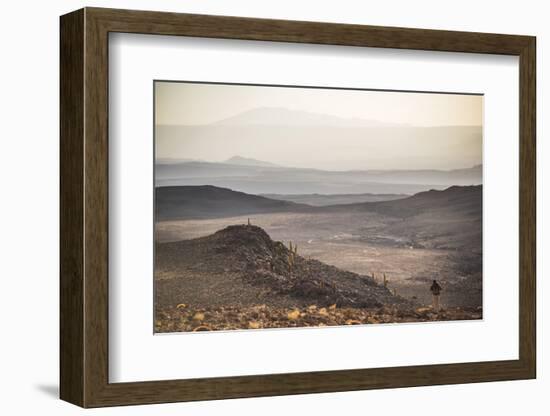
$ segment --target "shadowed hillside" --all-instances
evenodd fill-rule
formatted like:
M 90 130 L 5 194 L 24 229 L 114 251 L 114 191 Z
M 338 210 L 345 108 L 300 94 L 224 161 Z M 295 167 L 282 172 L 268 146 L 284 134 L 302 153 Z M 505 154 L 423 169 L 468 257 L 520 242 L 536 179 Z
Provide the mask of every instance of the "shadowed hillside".
M 157 221 L 179 219 L 195 219 L 228 217 L 242 215 L 275 212 L 299 212 L 311 208 L 306 205 L 286 201 L 274 200 L 260 196 L 252 195 L 223 188 L 207 185 L 202 186 L 187 186 L 159 187 L 155 189 L 155 209 Z
M 419 193 L 407 198 L 389 201 L 363 203 L 322 207 L 323 212 L 331 213 L 377 213 L 387 218 L 383 226 L 364 236 L 369 241 L 375 243 L 377 240 L 384 243 L 399 242 L 417 248 L 464 249 L 468 252 L 481 254 L 482 233 L 482 185 L 476 186 L 453 186 L 441 191 L 433 190 Z
M 369 243 L 420 248 L 455 249 L 465 249 L 467 253 L 481 254 L 482 232 L 482 186 L 453 186 L 441 191 L 433 190 L 418 193 L 409 197 L 387 201 L 321 206 L 314 206 L 243 193 L 213 186 L 160 187 L 156 189 L 156 221 L 224 218 L 271 213 L 304 213 L 316 215 L 330 215 L 334 222 L 333 227 L 345 228 L 341 221 L 347 221 L 346 227 Z M 379 219 L 365 232 L 359 223 L 354 227 L 349 223 L 350 219 L 360 220 L 363 215 L 377 214 Z
M 323 326 L 480 319 L 482 315 L 479 307 L 450 307 L 438 312 L 396 295 L 370 277 L 342 270 L 315 260 L 306 259 L 299 255 L 296 246 L 291 250 L 280 242 L 273 241 L 264 230 L 257 226 L 240 225 L 229 227 L 203 238 L 156 245 L 155 300 L 155 332 L 199 331 Z
M 403 218 L 410 217 L 424 213 L 444 210 L 449 211 L 461 212 L 465 215 L 478 216 L 480 215 L 482 204 L 482 185 L 474 186 L 452 186 L 442 190 L 431 190 L 417 193 L 410 197 L 397 200 L 372 202 L 353 204 L 349 204 L 346 206 L 336 207 L 334 209 L 374 211 L 391 216 Z
M 156 296 L 157 306 L 173 306 L 183 302 L 194 306 L 207 307 L 227 305 L 238 306 L 249 306 L 259 303 L 274 306 L 292 307 L 313 304 L 324 306 L 332 305 L 364 308 L 395 304 L 408 304 L 404 298 L 392 295 L 388 289 L 378 284 L 370 277 L 342 270 L 316 260 L 306 259 L 297 254 L 297 250 L 291 251 L 282 243 L 273 241 L 264 230 L 257 226 L 237 225 L 228 227 L 209 236 L 196 239 L 156 245 Z

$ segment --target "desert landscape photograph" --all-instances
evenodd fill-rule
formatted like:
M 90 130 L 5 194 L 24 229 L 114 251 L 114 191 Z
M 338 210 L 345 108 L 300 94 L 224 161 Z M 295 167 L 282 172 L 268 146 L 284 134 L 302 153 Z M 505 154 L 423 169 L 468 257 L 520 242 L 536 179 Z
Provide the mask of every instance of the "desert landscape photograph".
M 244 330 L 476 320 L 483 319 L 482 232 L 483 162 L 483 96 L 475 94 L 364 90 L 355 89 L 162 81 L 155 81 L 154 293 L 154 333 Z

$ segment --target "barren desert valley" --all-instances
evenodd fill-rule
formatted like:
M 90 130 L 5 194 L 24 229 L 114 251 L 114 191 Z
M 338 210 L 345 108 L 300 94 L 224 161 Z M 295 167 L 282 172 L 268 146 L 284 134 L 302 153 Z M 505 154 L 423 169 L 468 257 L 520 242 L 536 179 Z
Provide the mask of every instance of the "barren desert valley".
M 222 163 L 211 163 L 192 161 L 166 161 L 158 166 L 155 196 L 155 260 L 156 332 L 162 332 L 333 325 L 477 319 L 482 318 L 482 201 L 481 166 L 455 171 L 424 171 L 420 172 L 372 171 L 338 172 L 285 168 L 241 157 Z M 319 193 L 293 193 L 291 188 L 302 181 L 301 189 L 336 190 L 343 181 L 361 192 Z M 442 311 L 431 310 L 430 283 L 436 279 L 442 286 Z M 231 188 L 261 188 L 264 192 L 254 194 Z

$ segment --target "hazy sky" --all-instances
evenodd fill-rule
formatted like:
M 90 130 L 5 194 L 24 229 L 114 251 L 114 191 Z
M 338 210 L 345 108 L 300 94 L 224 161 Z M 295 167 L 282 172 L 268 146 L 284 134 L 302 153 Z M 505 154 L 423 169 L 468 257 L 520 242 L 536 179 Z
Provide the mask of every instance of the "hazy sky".
M 427 168 L 450 169 L 472 166 L 481 162 L 483 106 L 483 97 L 478 95 L 441 94 L 396 92 L 274 87 L 166 82 L 155 82 L 156 149 L 158 158 L 183 158 L 221 161 L 236 155 L 260 159 L 289 166 L 342 170 L 353 169 L 423 169 Z M 288 130 L 283 138 L 266 128 L 253 135 L 249 130 L 227 129 L 221 132 L 208 126 L 226 119 L 239 116 L 258 109 L 279 110 L 278 120 L 285 120 L 285 111 L 296 111 L 297 118 L 315 116 L 313 120 L 323 120 L 319 115 L 339 117 L 339 124 L 349 122 L 354 129 L 341 129 L 343 134 L 335 134 L 332 129 L 325 135 L 318 129 L 309 133 L 302 129 Z M 403 129 L 394 135 L 391 127 L 381 134 L 361 135 L 357 119 L 379 123 L 397 124 L 411 127 L 476 126 L 478 129 L 450 128 L 434 134 L 432 129 L 410 129 L 410 135 Z M 162 126 L 182 126 L 179 130 Z
M 474 125 L 480 126 L 482 122 L 482 97 L 477 95 L 438 94 L 420 93 L 323 89 L 228 85 L 179 83 L 173 82 L 156 82 L 156 123 L 162 125 L 198 125 L 212 123 L 258 107 L 280 107 L 348 118 L 359 118 L 391 123 L 400 123 L 422 126 Z

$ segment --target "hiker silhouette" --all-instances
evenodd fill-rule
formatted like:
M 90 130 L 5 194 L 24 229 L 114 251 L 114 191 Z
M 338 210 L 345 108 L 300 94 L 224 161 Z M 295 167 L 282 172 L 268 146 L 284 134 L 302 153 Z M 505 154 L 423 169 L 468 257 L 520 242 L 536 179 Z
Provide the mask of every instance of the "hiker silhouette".
M 440 294 L 442 290 L 441 286 L 440 286 L 436 280 L 433 280 L 433 282 L 430 288 L 430 290 L 432 294 L 432 307 L 437 313 L 440 309 Z

